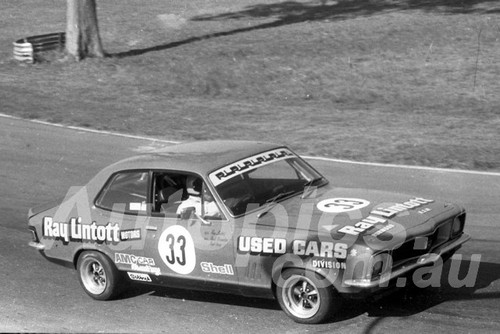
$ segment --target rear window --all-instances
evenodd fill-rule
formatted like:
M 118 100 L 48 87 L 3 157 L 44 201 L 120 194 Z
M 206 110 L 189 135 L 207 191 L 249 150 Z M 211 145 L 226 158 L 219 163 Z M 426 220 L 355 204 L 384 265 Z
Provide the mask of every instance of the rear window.
M 134 171 L 132 172 L 123 172 L 113 175 L 101 191 L 95 203 L 97 207 L 107 210 L 121 213 L 134 214 L 145 214 L 147 209 L 147 195 L 148 189 L 149 173 L 141 171 L 141 172 Z

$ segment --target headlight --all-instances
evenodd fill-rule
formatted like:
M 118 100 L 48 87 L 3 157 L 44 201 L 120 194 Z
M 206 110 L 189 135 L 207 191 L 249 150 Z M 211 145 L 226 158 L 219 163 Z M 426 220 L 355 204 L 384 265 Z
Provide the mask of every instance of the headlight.
M 39 241 L 39 239 L 37 235 L 35 227 L 31 226 L 28 227 L 32 235 L 32 241 L 36 243 L 40 242 Z
M 371 274 L 371 279 L 375 279 L 382 275 L 383 273 L 387 271 L 388 268 L 391 268 L 392 264 L 392 260 L 391 256 L 387 253 L 380 253 L 375 255 L 374 255 L 371 260 L 371 265 L 372 269 Z
M 460 234 L 463 230 L 465 221 L 465 213 L 454 218 L 454 220 L 452 226 L 451 236 L 454 237 L 455 237 Z

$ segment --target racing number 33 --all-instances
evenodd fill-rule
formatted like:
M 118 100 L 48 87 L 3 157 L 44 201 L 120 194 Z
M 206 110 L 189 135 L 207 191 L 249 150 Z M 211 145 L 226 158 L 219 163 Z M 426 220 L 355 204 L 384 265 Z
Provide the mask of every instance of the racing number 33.
M 317 208 L 323 212 L 334 213 L 348 212 L 349 211 L 358 210 L 369 205 L 371 203 L 368 201 L 363 199 L 351 198 L 331 198 L 322 201 L 317 204 Z
M 160 237 L 158 245 L 158 251 L 164 263 L 173 271 L 180 274 L 189 274 L 194 270 L 196 263 L 196 258 L 194 242 L 188 230 L 183 227 L 178 225 L 174 225 L 167 228 Z
M 172 265 L 177 262 L 179 265 L 183 266 L 186 264 L 185 259 L 185 254 L 186 238 L 181 234 L 176 240 L 173 234 L 168 234 L 166 237 L 166 241 L 171 252 L 166 254 L 166 261 Z M 176 256 L 176 253 L 180 253 L 180 256 Z M 175 248 L 177 248 L 178 252 L 175 251 Z

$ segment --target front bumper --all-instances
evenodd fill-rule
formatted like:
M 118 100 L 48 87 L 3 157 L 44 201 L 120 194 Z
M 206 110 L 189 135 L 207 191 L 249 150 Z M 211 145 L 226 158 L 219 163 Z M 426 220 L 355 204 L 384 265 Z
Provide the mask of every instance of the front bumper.
M 453 240 L 431 253 L 420 256 L 416 261 L 405 264 L 390 272 L 383 274 L 377 280 L 361 279 L 349 279 L 344 281 L 344 284 L 350 287 L 356 288 L 369 289 L 388 286 L 390 281 L 396 278 L 404 275 L 420 267 L 434 264 L 437 261 L 444 255 L 460 247 L 464 243 L 470 239 L 470 236 L 466 234 L 462 234 L 460 238 Z

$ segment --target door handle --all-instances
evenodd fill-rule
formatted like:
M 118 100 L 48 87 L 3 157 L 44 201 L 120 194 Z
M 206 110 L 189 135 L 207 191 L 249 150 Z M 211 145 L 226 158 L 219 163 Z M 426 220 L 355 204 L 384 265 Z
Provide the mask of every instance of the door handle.
M 145 229 L 151 231 L 156 231 L 159 229 L 155 226 L 146 226 Z

